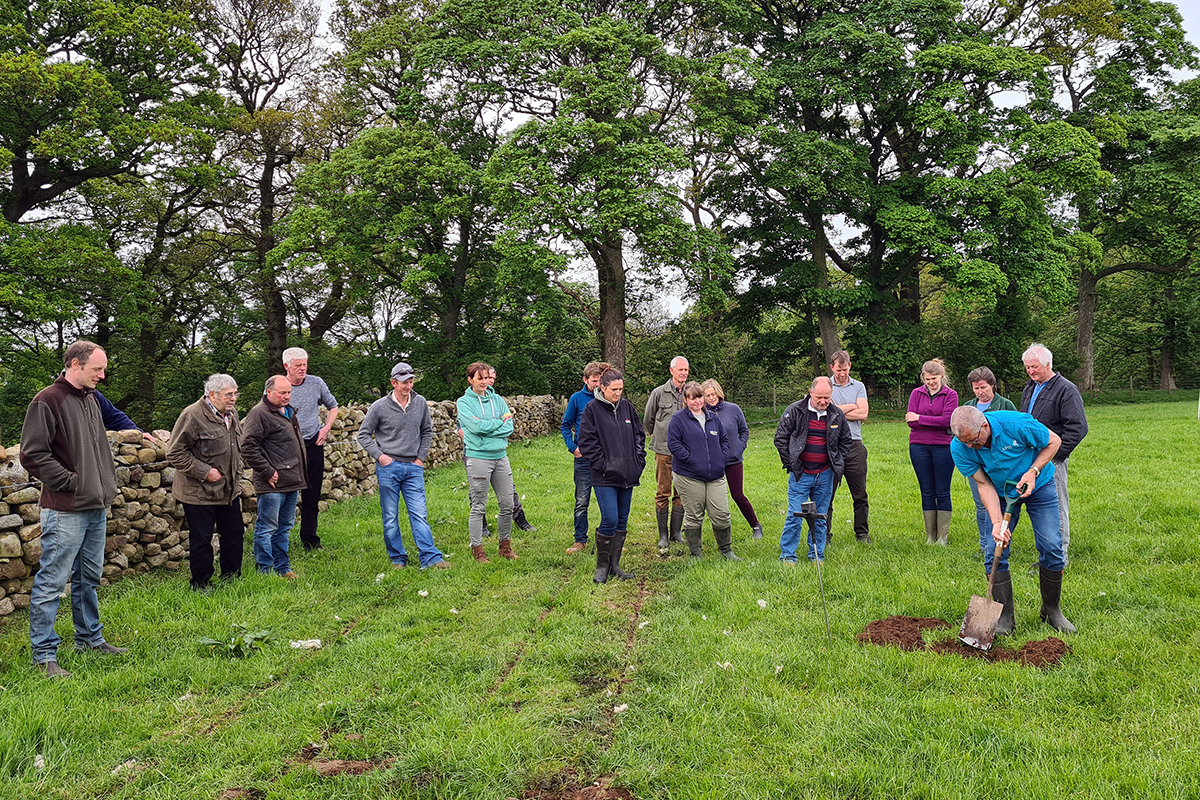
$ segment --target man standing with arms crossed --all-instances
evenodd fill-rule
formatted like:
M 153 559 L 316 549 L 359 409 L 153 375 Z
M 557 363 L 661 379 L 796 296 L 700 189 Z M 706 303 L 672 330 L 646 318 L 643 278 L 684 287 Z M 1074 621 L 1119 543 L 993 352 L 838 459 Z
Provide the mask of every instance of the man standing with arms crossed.
M 62 593 L 69 578 L 76 648 L 117 656 L 128 651 L 105 642 L 99 617 L 97 592 L 102 572 L 106 531 L 106 510 L 117 495 L 116 469 L 95 394 L 96 385 L 105 375 L 107 356 L 97 344 L 81 340 L 69 345 L 64 354 L 65 372 L 32 399 L 22 427 L 20 461 L 27 471 L 42 482 L 40 513 L 42 554 L 30 597 L 30 634 L 34 666 L 48 678 L 71 677 L 57 662 L 56 653 L 60 640 L 53 627 Z
M 339 412 L 337 401 L 322 378 L 308 374 L 308 354 L 304 349 L 296 347 L 283 351 L 283 362 L 287 378 L 292 387 L 290 404 L 295 410 L 304 444 L 307 465 L 306 488 L 302 490 L 299 507 L 301 516 L 300 537 L 303 548 L 308 552 L 323 548 L 317 531 L 319 504 L 324 476 L 324 445 Z M 327 408 L 326 423 L 321 425 L 318 410 L 321 404 Z
M 672 458 L 668 445 L 668 427 L 673 414 L 687 407 L 682 389 L 689 375 L 690 367 L 688 360 L 682 356 L 675 356 L 670 363 L 670 380 L 652 390 L 648 398 L 643 417 L 643 424 L 655 455 L 656 469 L 656 486 L 655 503 L 659 534 L 658 549 L 663 556 L 668 552 L 669 541 L 682 542 L 683 508 L 682 501 L 677 492 L 672 493 Z M 668 513 L 669 517 L 669 540 L 668 535 Z
M 572 395 L 568 401 L 561 424 L 561 431 L 567 450 L 574 456 L 573 473 L 575 489 L 574 518 L 574 544 L 565 550 L 569 554 L 575 555 L 586 549 L 588 538 L 588 512 L 592 491 L 590 467 L 588 460 L 583 457 L 577 443 L 580 422 L 584 408 L 595 398 L 595 391 L 599 385 L 601 374 L 611 366 L 605 362 L 589 362 L 583 370 L 583 388 Z
M 869 412 L 867 396 L 864 384 L 850 377 L 851 362 L 849 353 L 843 350 L 832 354 L 830 365 L 832 380 L 832 402 L 845 414 L 852 441 L 850 446 L 843 455 L 844 463 L 843 475 L 853 499 L 854 517 L 854 529 L 856 540 L 863 543 L 870 543 L 868 514 L 869 506 L 866 484 L 867 470 L 867 451 L 863 442 L 861 432 L 862 422 L 867 419 Z M 833 502 L 841 482 L 840 478 L 833 484 L 827 523 L 826 544 L 832 540 Z
M 1052 353 L 1041 343 L 1034 343 L 1023 353 L 1022 360 L 1030 380 L 1023 389 L 1019 410 L 1032 416 L 1061 438 L 1061 444 L 1053 458 L 1055 491 L 1058 499 L 1060 531 L 1064 566 L 1068 563 L 1068 550 L 1070 539 L 1068 484 L 1068 458 L 1087 434 L 1088 428 L 1081 393 L 1074 383 L 1052 369 Z

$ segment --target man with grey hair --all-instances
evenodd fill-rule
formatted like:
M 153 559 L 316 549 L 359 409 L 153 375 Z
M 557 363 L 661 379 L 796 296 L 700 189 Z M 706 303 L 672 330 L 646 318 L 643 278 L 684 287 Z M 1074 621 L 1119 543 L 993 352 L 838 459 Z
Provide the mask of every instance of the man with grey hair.
M 975 407 L 961 406 L 951 414 L 951 454 L 958 472 L 975 481 L 991 525 L 991 535 L 985 539 L 985 573 L 990 575 L 997 545 L 1002 547 L 993 582 L 993 598 L 1004 606 L 996 628 L 997 635 L 1011 635 L 1015 624 L 1013 591 L 1006 547 L 1018 522 L 1020 509 L 1024 508 L 1029 517 L 1038 554 L 1039 583 L 1042 600 L 1040 618 L 1060 632 L 1073 633 L 1076 629 L 1061 611 L 1061 593 L 1065 554 L 1059 528 L 1059 512 L 1054 476 L 1056 469 L 1053 459 L 1061 444 L 1060 437 L 1028 414 L 1012 411 L 997 411 L 985 414 Z M 1003 525 L 1000 492 L 1017 507 L 1007 528 Z
M 1068 562 L 1070 535 L 1068 485 L 1068 459 L 1087 434 L 1088 429 L 1081 393 L 1074 383 L 1053 370 L 1053 359 L 1050 350 L 1040 343 L 1033 343 L 1021 357 L 1030 380 L 1023 389 L 1019 410 L 1029 414 L 1060 437 L 1062 441 L 1054 459 L 1054 479 L 1060 514 L 1060 526 L 1064 563 Z
M 682 501 L 677 491 L 672 494 L 672 458 L 668 445 L 668 427 L 673 414 L 687 407 L 683 389 L 689 375 L 690 367 L 688 360 L 682 356 L 675 356 L 670 363 L 670 380 L 650 391 L 642 420 L 651 448 L 655 452 L 656 472 L 655 504 L 659 535 L 658 548 L 661 554 L 667 554 L 669 541 L 683 542 L 682 529 L 684 517 Z
M 805 517 L 809 518 L 808 555 L 809 561 L 823 561 L 826 543 L 827 519 L 833 486 L 841 477 L 844 471 L 846 455 L 853 443 L 845 413 L 832 402 L 832 381 L 822 375 L 813 381 L 808 396 L 788 406 L 780 420 L 774 440 L 783 467 L 788 473 L 788 513 L 781 536 L 781 562 L 794 565 L 797 561 L 797 549 Z
M 105 351 L 93 342 L 78 340 L 66 348 L 63 373 L 49 386 L 36 393 L 27 410 L 20 438 L 20 463 L 40 483 L 41 558 L 31 591 L 29 619 L 33 664 L 48 678 L 71 677 L 57 662 L 57 650 L 60 640 L 53 627 L 62 595 L 69 579 L 76 648 L 117 656 L 128 651 L 105 642 L 99 617 L 97 589 L 102 575 L 106 534 L 106 511 L 117 495 L 116 469 L 95 393 L 98 382 L 104 378 L 108 362 Z
M 284 351 L 282 360 L 288 380 L 292 387 L 290 404 L 294 408 L 305 445 L 307 469 L 306 486 L 300 497 L 300 537 L 302 545 L 307 552 L 323 548 L 317 531 L 319 507 L 325 469 L 324 446 L 339 412 L 338 402 L 322 379 L 308 373 L 308 354 L 303 348 L 293 347 Z M 323 404 L 328 411 L 324 425 L 320 421 L 319 408 Z
M 219 537 L 220 578 L 225 581 L 241 575 L 245 528 L 241 506 L 241 464 L 240 441 L 241 428 L 235 405 L 238 397 L 238 385 L 230 375 L 217 373 L 210 376 L 205 383 L 203 397 L 183 410 L 172 429 L 166 460 L 175 470 L 171 495 L 182 504 L 189 530 L 191 586 L 195 591 L 208 591 L 214 570 L 212 540 L 214 526 Z
M 243 423 L 240 444 L 243 460 L 253 471 L 252 481 L 257 497 L 257 513 L 253 537 L 256 566 L 259 572 L 273 571 L 289 580 L 297 578 L 291 567 L 288 553 L 290 532 L 293 526 L 299 493 L 306 485 L 306 469 L 304 441 L 301 435 L 295 409 L 289 405 L 293 385 L 286 376 L 276 375 L 267 379 L 261 402 L 250 409 Z

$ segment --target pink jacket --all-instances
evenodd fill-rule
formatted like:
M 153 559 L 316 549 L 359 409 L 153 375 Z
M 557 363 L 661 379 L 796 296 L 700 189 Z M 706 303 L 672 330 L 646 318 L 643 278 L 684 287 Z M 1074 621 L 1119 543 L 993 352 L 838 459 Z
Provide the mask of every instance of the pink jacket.
M 919 414 L 919 421 L 908 423 L 910 430 L 910 444 L 939 445 L 949 445 L 951 440 L 948 430 L 951 414 L 959 406 L 957 392 L 944 384 L 932 398 L 925 386 L 916 387 L 910 395 L 907 410 Z

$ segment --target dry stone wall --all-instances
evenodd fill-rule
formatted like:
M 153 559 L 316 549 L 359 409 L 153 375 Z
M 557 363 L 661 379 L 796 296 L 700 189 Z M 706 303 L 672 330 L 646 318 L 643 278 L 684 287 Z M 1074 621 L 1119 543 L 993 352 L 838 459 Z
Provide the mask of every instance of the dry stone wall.
M 109 432 L 108 436 L 117 470 L 119 494 L 109 510 L 102 586 L 160 568 L 179 571 L 188 556 L 189 543 L 183 509 L 170 494 L 175 470 L 164 461 L 170 431 L 154 431 L 158 441 L 151 445 L 136 431 Z M 19 463 L 19 445 L 5 449 L 0 467 L 0 617 L 28 608 L 33 578 L 41 558 L 40 483 L 32 479 Z M 323 511 L 332 504 L 376 491 L 375 464 L 354 438 L 366 414 L 366 406 L 348 406 L 341 409 L 326 446 L 326 467 L 320 506 Z M 564 404 L 550 396 L 519 396 L 506 399 L 514 413 L 514 441 L 557 432 Z M 430 404 L 434 432 L 428 464 L 434 468 L 462 459 L 462 442 L 456 432 L 455 403 L 449 401 Z M 248 469 L 242 475 L 243 517 L 247 528 L 253 528 L 256 503 Z

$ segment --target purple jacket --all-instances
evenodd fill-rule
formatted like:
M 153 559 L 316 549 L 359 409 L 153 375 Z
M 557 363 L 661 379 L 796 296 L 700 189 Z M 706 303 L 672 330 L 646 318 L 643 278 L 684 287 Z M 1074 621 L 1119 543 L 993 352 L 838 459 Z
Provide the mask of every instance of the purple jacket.
M 909 422 L 910 432 L 910 444 L 935 445 L 949 445 L 951 440 L 948 430 L 951 415 L 958 406 L 958 396 L 956 391 L 943 384 L 939 392 L 931 397 L 925 386 L 916 387 L 910 395 L 907 411 L 917 413 L 921 418 L 916 422 Z

